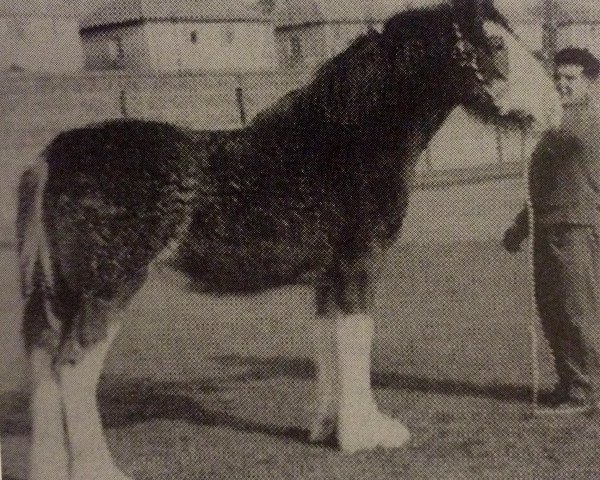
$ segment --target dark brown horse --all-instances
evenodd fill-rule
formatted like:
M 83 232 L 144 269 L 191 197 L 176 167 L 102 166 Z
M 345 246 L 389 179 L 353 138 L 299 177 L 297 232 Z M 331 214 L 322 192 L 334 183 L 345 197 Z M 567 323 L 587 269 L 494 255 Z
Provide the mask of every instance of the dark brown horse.
M 316 289 L 315 360 L 318 367 L 317 400 L 310 434 L 315 442 L 335 434 L 340 448 L 348 452 L 379 447 L 401 447 L 410 436 L 401 422 L 379 413 L 369 384 L 374 287 L 385 251 L 397 239 L 408 204 L 410 184 L 417 158 L 452 110 L 460 105 L 482 117 L 544 128 L 559 122 L 560 109 L 553 85 L 535 59 L 521 45 L 490 2 L 458 0 L 453 4 L 406 12 L 389 19 L 382 33 L 372 32 L 358 39 L 344 52 L 324 65 L 308 85 L 290 94 L 256 118 L 248 128 L 231 132 L 195 132 L 160 123 L 130 120 L 106 122 L 60 134 L 43 152 L 35 165 L 24 174 L 20 189 L 18 227 L 24 301 L 24 334 L 33 369 L 33 441 L 31 463 L 31 480 L 112 480 L 125 478 L 114 465 L 104 439 L 96 402 L 96 386 L 108 350 L 120 327 L 119 313 L 145 282 L 149 266 L 159 259 L 189 275 L 194 291 L 247 292 L 310 280 Z

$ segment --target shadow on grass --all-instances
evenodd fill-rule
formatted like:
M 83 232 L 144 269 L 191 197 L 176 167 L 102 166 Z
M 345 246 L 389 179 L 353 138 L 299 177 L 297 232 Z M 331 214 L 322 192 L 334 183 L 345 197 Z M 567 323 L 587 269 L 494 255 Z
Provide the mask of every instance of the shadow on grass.
M 224 378 L 214 382 L 155 382 L 148 380 L 109 378 L 103 378 L 98 395 L 99 406 L 104 426 L 108 428 L 121 428 L 155 420 L 182 421 L 197 425 L 212 426 L 222 426 L 240 431 L 260 433 L 308 444 L 309 432 L 299 428 L 265 424 L 250 420 L 238 418 L 226 412 L 227 404 L 223 403 L 223 410 L 209 410 L 200 402 L 193 398 L 197 395 L 208 394 L 229 390 L 227 383 L 254 379 L 245 375 Z M 0 395 L 0 432 L 4 435 L 30 435 L 31 426 L 28 410 L 29 395 L 22 392 L 7 392 Z
M 299 428 L 265 424 L 233 416 L 227 412 L 227 404 L 223 403 L 223 409 L 209 409 L 194 397 L 198 395 L 207 395 L 237 389 L 235 383 L 280 378 L 291 378 L 308 380 L 314 377 L 315 370 L 312 362 L 306 359 L 293 359 L 281 357 L 269 358 L 226 356 L 212 359 L 230 367 L 245 367 L 242 374 L 201 382 L 187 382 L 183 381 L 159 382 L 148 379 L 135 379 L 115 377 L 104 377 L 100 385 L 99 402 L 104 425 L 110 428 L 119 428 L 159 419 L 188 422 L 192 424 L 210 426 L 222 426 L 240 431 L 261 433 L 304 443 L 308 443 L 308 432 Z M 373 382 L 376 387 L 440 395 L 481 397 L 505 401 L 528 402 L 531 396 L 531 388 L 515 385 L 483 385 L 465 381 L 431 379 L 393 373 L 374 373 Z M 28 434 L 30 429 L 29 416 L 27 410 L 28 396 L 23 393 L 0 393 L 0 425 L 2 434 Z M 334 446 L 331 441 L 326 446 Z
M 308 432 L 299 428 L 270 425 L 236 417 L 226 412 L 227 404 L 223 403 L 223 410 L 210 410 L 193 396 L 200 394 L 207 394 L 228 390 L 228 386 L 218 387 L 211 383 L 161 382 L 152 383 L 146 382 L 132 382 L 126 379 L 122 382 L 111 379 L 99 392 L 99 400 L 104 426 L 109 427 L 123 427 L 157 419 L 188 422 L 195 425 L 214 426 L 224 426 L 238 431 L 262 433 L 270 436 L 281 437 L 300 442 L 308 442 Z M 244 375 L 242 379 L 237 376 L 218 380 L 219 385 L 248 379 Z
M 373 372 L 372 381 L 374 386 L 380 388 L 454 396 L 464 396 L 488 398 L 503 401 L 529 402 L 532 394 L 531 388 L 526 386 L 507 384 L 478 384 L 473 382 L 448 379 L 433 379 L 412 375 L 407 375 L 390 372 Z M 292 359 L 288 357 L 273 357 L 269 358 L 251 357 L 243 357 L 230 355 L 212 359 L 226 366 L 246 367 L 248 379 L 264 380 L 269 378 L 286 377 L 301 379 L 310 379 L 315 377 L 315 367 L 309 359 Z

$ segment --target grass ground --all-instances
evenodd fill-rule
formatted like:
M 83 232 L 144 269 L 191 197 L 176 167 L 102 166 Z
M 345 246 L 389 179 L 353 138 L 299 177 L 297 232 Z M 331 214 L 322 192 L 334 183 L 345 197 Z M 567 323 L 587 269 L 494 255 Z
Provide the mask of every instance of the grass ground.
M 100 388 L 101 408 L 110 444 L 118 464 L 136 479 L 345 479 L 569 479 L 600 478 L 600 421 L 581 417 L 529 419 L 530 384 L 527 283 L 524 255 L 512 257 L 502 252 L 495 242 L 462 242 L 443 245 L 398 245 L 392 253 L 379 290 L 376 343 L 373 354 L 375 392 L 381 408 L 409 424 L 414 436 L 407 448 L 345 456 L 329 447 L 307 444 L 305 426 L 308 420 L 314 373 L 309 357 L 311 341 L 304 328 L 312 313 L 310 292 L 303 289 L 285 289 L 250 298 L 185 296 L 157 274 L 127 314 L 127 325 L 112 351 Z M 24 479 L 29 429 L 25 393 L 0 394 L 3 472 L 10 479 Z M 1 285 L 0 305 L 5 313 L 16 309 L 14 280 Z M 545 385 L 553 380 L 548 352 L 540 354 Z M 13 254 L 5 251 L 0 257 L 4 272 L 12 270 Z M 13 362 L 12 374 L 22 367 Z

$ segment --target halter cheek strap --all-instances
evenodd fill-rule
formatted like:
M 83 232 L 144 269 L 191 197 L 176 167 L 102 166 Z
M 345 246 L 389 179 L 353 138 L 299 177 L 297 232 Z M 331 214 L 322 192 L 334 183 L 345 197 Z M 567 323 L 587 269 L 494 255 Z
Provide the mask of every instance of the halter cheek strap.
M 454 33 L 456 37 L 456 41 L 453 52 L 453 57 L 457 62 L 460 68 L 472 71 L 478 81 L 484 82 L 485 79 L 477 62 L 477 57 L 475 49 L 473 45 L 465 39 L 458 23 L 454 21 L 453 25 Z

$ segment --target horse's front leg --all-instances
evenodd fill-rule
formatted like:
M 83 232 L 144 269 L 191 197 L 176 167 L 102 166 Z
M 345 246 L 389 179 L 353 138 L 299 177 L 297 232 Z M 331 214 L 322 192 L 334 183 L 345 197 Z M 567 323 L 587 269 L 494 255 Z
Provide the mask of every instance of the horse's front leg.
M 400 422 L 380 412 L 376 403 L 370 383 L 371 365 L 371 348 L 374 335 L 374 320 L 372 316 L 374 291 L 374 264 L 368 259 L 361 259 L 343 264 L 330 281 L 337 309 L 330 336 L 334 351 L 333 355 L 336 366 L 332 367 L 335 377 L 336 394 L 334 401 L 330 403 L 336 411 L 336 428 L 338 444 L 343 451 L 351 453 L 361 450 L 372 449 L 378 446 L 389 448 L 401 447 L 408 441 L 410 436 L 406 427 Z
M 316 395 L 314 407 L 312 413 L 312 421 L 310 429 L 310 438 L 312 442 L 324 442 L 333 438 L 337 430 L 338 402 L 338 371 L 336 333 L 336 321 L 339 314 L 335 299 L 335 294 L 333 286 L 325 281 L 316 288 L 316 316 L 312 331 L 313 341 L 313 357 L 316 368 Z

